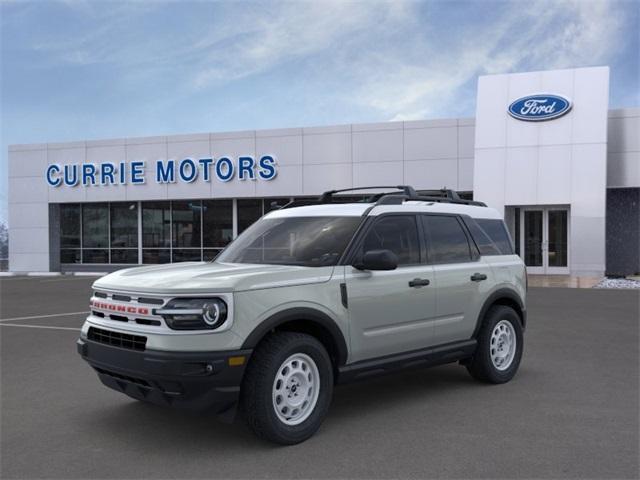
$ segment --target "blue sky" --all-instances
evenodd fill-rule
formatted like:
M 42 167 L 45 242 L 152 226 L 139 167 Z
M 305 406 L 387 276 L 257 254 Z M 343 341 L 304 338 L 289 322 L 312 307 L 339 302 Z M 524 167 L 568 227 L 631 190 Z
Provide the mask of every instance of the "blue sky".
M 611 66 L 611 108 L 639 106 L 640 2 L 536 1 L 493 2 L 333 1 L 270 3 L 228 2 L 167 2 L 47 1 L 29 2 L 1 0 L 1 104 L 0 219 L 6 219 L 7 185 L 7 145 L 86 139 L 444 117 L 474 116 L 476 79 L 481 74 L 600 65 Z

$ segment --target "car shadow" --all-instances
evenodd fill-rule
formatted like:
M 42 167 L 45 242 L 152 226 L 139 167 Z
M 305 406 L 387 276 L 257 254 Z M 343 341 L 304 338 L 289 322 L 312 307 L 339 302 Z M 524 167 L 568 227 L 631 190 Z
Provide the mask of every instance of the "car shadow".
M 146 447 L 159 453 L 164 452 L 188 451 L 193 454 L 211 455 L 210 445 L 215 445 L 218 453 L 250 448 L 258 451 L 279 448 L 255 437 L 245 423 L 239 412 L 233 424 L 222 423 L 213 413 L 202 413 L 173 409 L 126 399 L 110 408 L 91 409 L 89 417 L 82 420 L 85 427 L 128 444 L 140 442 Z M 458 390 L 463 391 L 483 385 L 472 379 L 462 367 L 454 364 L 434 368 L 403 371 L 336 387 L 329 413 L 320 433 L 348 427 L 351 422 L 357 423 L 362 416 L 383 415 L 394 409 L 402 409 L 415 402 L 437 401 L 439 397 L 457 395 Z

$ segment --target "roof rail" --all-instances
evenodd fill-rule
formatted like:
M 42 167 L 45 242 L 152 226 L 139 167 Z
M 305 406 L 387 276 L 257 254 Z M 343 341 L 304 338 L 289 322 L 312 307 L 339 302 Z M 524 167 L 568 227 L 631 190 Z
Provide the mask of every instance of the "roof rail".
M 331 203 L 334 194 L 339 193 L 354 191 L 364 190 L 379 189 L 393 189 L 398 190 L 402 192 L 408 196 L 414 196 L 417 194 L 413 187 L 405 185 L 398 185 L 394 186 L 380 186 L 358 187 L 334 190 L 325 191 L 320 197 L 318 201 L 320 203 Z M 388 193 L 384 194 L 379 194 L 374 196 L 390 194 Z
M 364 190 L 379 189 L 393 189 L 396 191 L 381 193 L 372 194 L 365 202 L 377 205 L 401 204 L 405 201 L 417 201 L 449 203 L 479 206 L 486 207 L 485 203 L 477 201 L 462 199 L 456 191 L 448 189 L 434 190 L 424 190 L 416 191 L 412 186 L 404 185 L 399 185 L 395 186 L 380 186 L 358 187 L 326 191 L 316 199 L 309 199 L 295 200 L 281 207 L 282 209 L 303 206 L 333 203 L 341 203 L 336 201 L 333 196 L 338 193 Z

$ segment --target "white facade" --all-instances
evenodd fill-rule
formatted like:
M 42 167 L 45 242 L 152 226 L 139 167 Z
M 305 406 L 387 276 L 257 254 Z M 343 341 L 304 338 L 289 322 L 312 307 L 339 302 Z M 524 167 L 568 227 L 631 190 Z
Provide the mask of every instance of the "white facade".
M 70 203 L 257 197 L 289 197 L 315 195 L 329 189 L 371 185 L 409 184 L 420 190 L 445 188 L 474 192 L 474 198 L 505 212 L 510 222 L 511 207 L 562 205 L 568 209 L 570 217 L 569 271 L 576 274 L 602 274 L 605 270 L 605 202 L 607 187 L 640 187 L 640 109 L 608 111 L 608 67 L 479 77 L 476 119 L 433 120 L 168 136 L 10 146 L 9 151 L 9 191 L 10 271 L 49 271 L 58 233 L 50 230 L 50 204 Z M 159 160 L 172 160 L 250 156 L 257 159 L 265 154 L 274 157 L 278 174 L 271 181 L 236 178 L 224 183 L 215 178 L 204 182 L 201 175 L 193 182 L 156 183 L 154 165 Z M 145 184 L 49 186 L 45 178 L 48 165 L 116 163 L 145 162 Z M 562 117 L 544 122 L 523 122 L 507 115 L 507 107 L 516 98 L 538 92 L 559 93 L 573 100 L 573 109 Z

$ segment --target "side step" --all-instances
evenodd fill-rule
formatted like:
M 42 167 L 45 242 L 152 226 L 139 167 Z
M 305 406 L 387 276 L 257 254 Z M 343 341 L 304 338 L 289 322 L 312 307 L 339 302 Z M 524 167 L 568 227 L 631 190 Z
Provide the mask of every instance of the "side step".
M 391 372 L 396 370 L 415 367 L 426 367 L 455 362 L 472 356 L 475 351 L 477 343 L 475 339 L 452 343 L 419 350 L 361 361 L 340 367 L 338 373 L 337 384 L 343 384 Z

